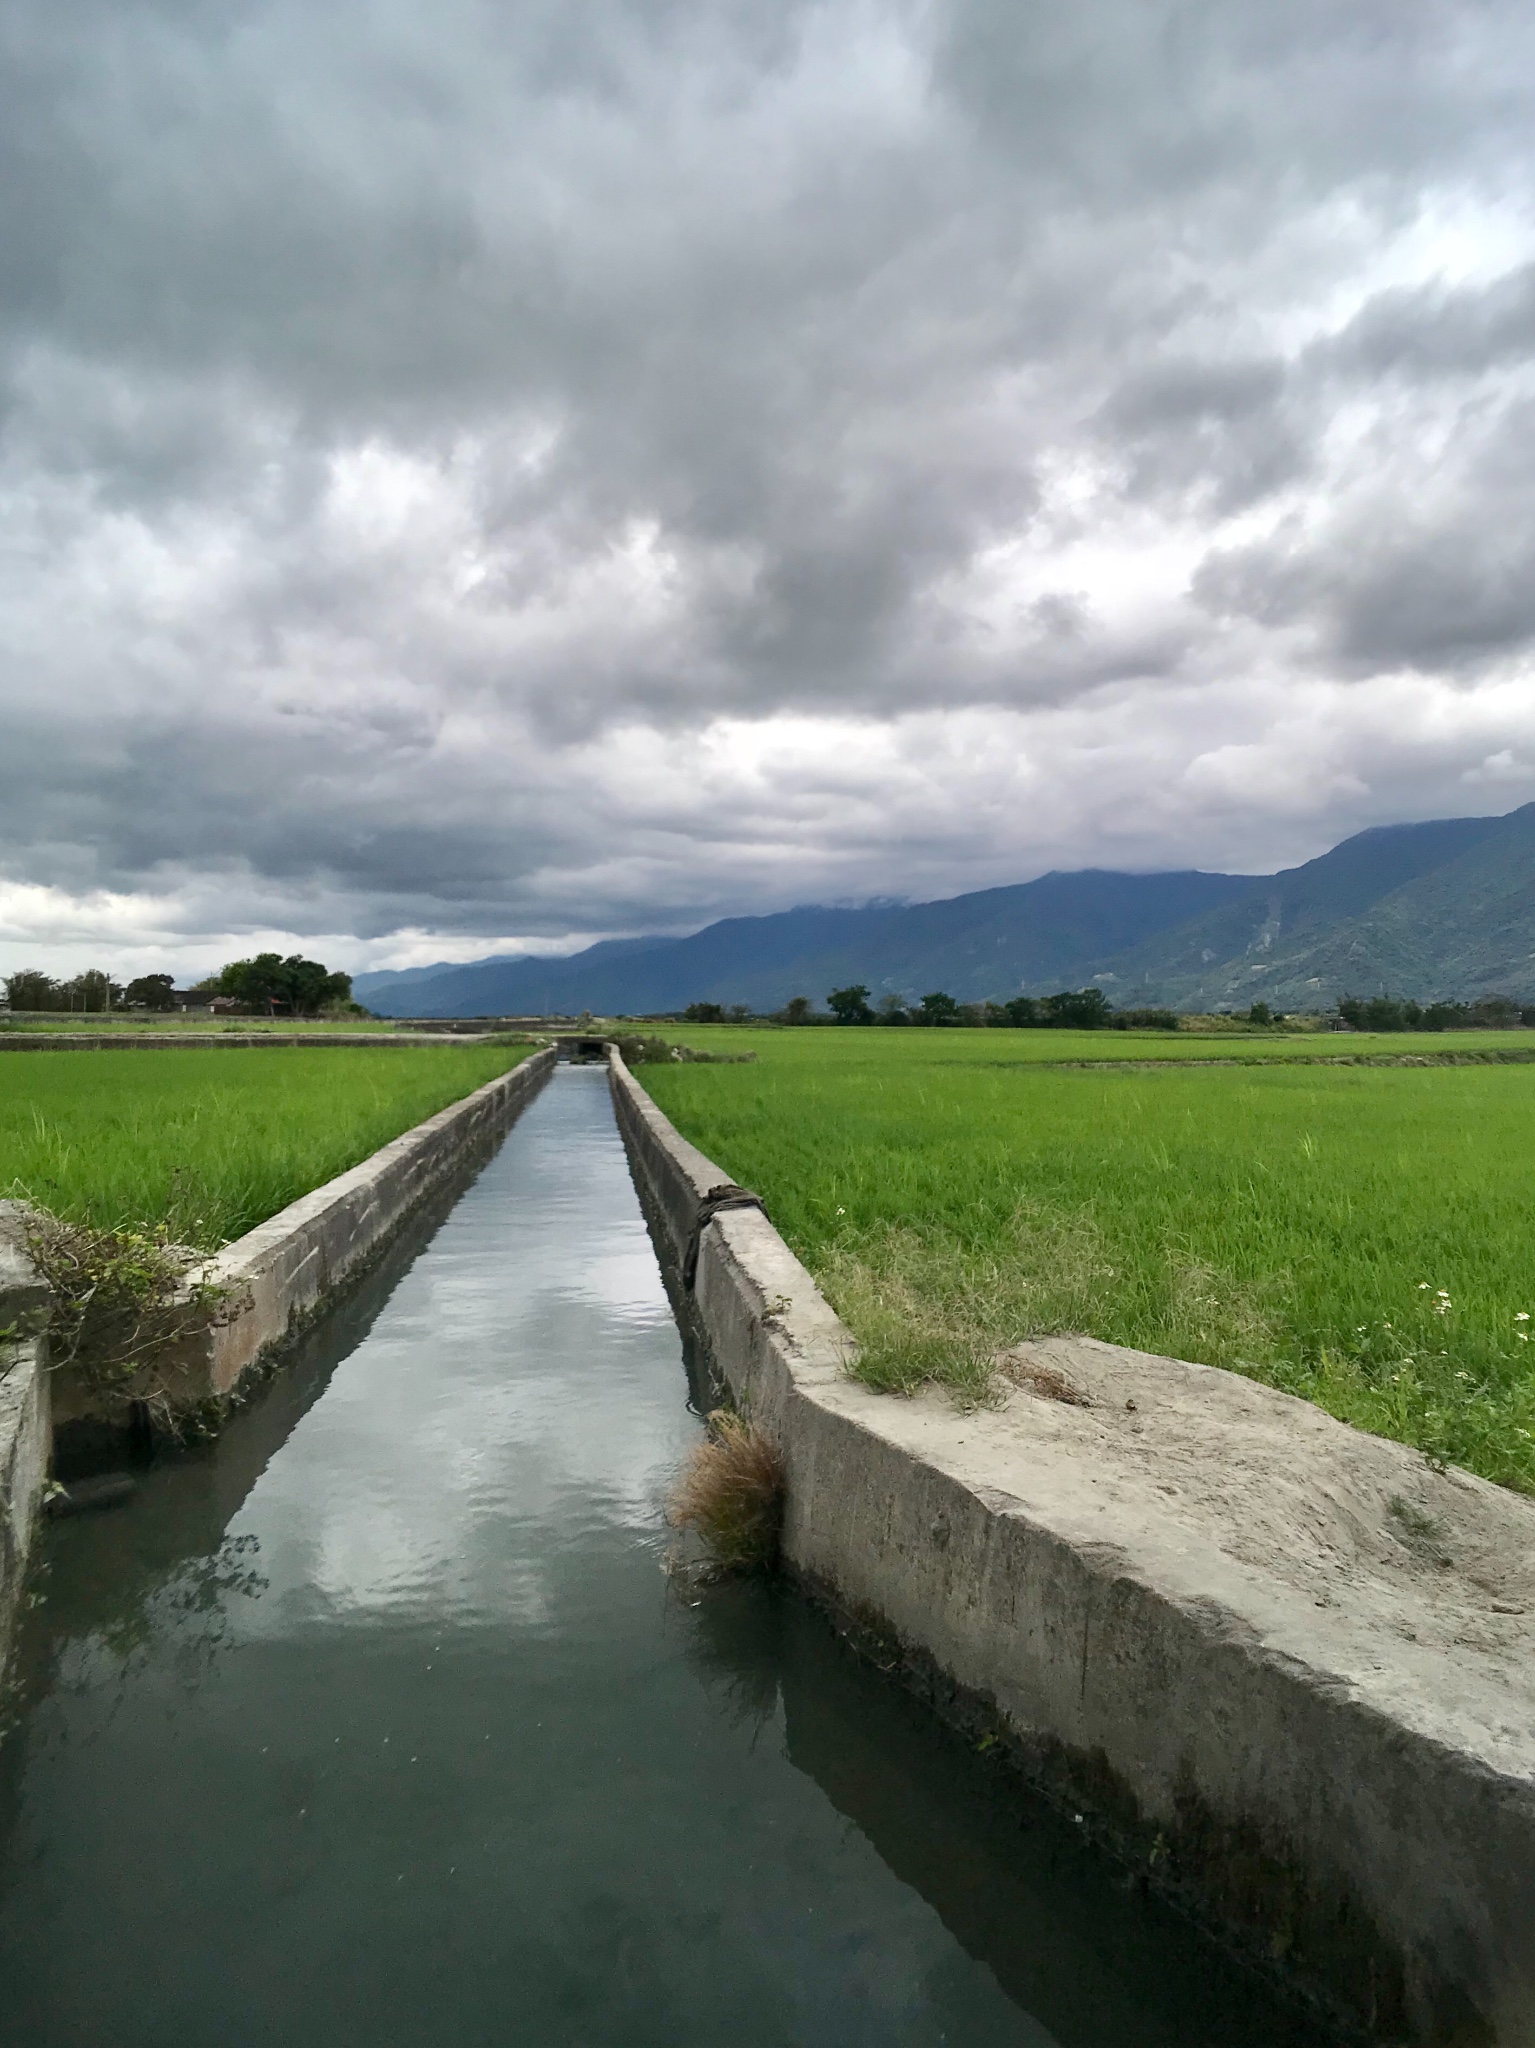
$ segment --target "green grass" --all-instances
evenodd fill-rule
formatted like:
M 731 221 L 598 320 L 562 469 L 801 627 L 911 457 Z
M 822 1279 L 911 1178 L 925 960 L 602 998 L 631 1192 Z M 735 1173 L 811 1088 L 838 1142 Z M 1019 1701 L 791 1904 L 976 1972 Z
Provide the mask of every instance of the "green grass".
M 439 1048 L 219 1049 L 29 1052 L 0 1056 L 0 1194 L 26 1197 L 68 1219 L 101 1228 L 166 1226 L 175 1240 L 209 1250 L 233 1239 L 437 1111 L 516 1064 L 532 1047 L 476 1048 L 448 1045 Z
M 640 1077 L 679 1127 L 730 1175 L 754 1187 L 860 1339 L 862 1376 L 894 1391 L 937 1379 L 966 1399 L 985 1398 L 994 1351 L 1025 1336 L 1068 1331 L 1233 1368 L 1312 1399 L 1343 1418 L 1525 1490 L 1535 1491 L 1535 1368 L 1521 1315 L 1535 1315 L 1535 1071 L 1522 1065 L 1380 1068 L 1293 1064 L 1064 1068 L 1043 1064 L 1032 1045 L 1065 1033 L 820 1031 L 718 1034 L 759 1052 L 755 1066 L 647 1066 Z M 1030 1041 L 1028 1051 L 996 1063 L 992 1041 Z
M 648 1027 L 676 1041 L 713 1051 L 756 1052 L 776 1063 L 819 1069 L 828 1057 L 882 1065 L 902 1073 L 927 1066 L 1109 1063 L 1322 1061 L 1329 1064 L 1377 1061 L 1535 1061 L 1535 1029 L 1419 1033 L 1268 1032 L 1230 1028 L 1210 1031 L 1147 1032 L 972 1029 L 704 1026 L 661 1024 Z

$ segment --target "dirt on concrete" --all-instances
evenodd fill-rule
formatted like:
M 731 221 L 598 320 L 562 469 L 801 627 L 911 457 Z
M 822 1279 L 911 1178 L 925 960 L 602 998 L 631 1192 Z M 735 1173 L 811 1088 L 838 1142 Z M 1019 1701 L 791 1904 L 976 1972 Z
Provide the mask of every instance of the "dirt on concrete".
M 1371 1689 L 1404 1660 L 1436 1667 L 1435 1695 L 1453 1694 L 1484 1719 L 1532 1757 L 1535 1740 L 1535 1502 L 1455 1468 L 1437 1467 L 1408 1447 L 1354 1430 L 1307 1403 L 1227 1372 L 1075 1337 L 1056 1337 L 1016 1346 L 998 1360 L 1011 1387 L 1000 1409 L 976 1414 L 962 1432 L 1007 1490 L 1033 1497 L 1042 1489 L 1099 1495 L 1105 1523 L 1131 1520 L 1210 1591 L 1212 1568 L 1241 1581 L 1240 1610 L 1264 1609 L 1271 1626 L 1286 1609 L 1284 1635 L 1303 1634 L 1307 1650 Z

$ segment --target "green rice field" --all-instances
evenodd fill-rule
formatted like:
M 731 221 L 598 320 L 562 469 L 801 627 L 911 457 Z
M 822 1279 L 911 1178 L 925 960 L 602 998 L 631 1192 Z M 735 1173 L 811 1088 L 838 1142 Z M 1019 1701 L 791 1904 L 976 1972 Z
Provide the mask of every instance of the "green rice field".
M 1307 1063 L 1318 1039 L 1229 1040 L 1237 1057 L 1189 1068 L 1183 1036 L 1116 1044 L 1117 1064 L 1059 1065 L 1068 1033 L 827 1029 L 752 1032 L 727 1028 L 683 1034 L 708 1049 L 756 1051 L 754 1065 L 646 1065 L 640 1078 L 686 1135 L 737 1180 L 754 1187 L 860 1340 L 859 1373 L 893 1392 L 938 1380 L 968 1401 L 987 1398 L 994 1352 L 1027 1336 L 1068 1331 L 1238 1370 L 1316 1401 L 1340 1417 L 1529 1492 L 1535 1485 L 1535 1088 L 1535 1068 L 1523 1064 L 1344 1066 Z M 1488 1054 L 1529 1034 L 1466 1034 L 1424 1040 L 1342 1038 L 1349 1052 Z
M 532 1046 L 474 1047 L 446 1044 L 441 1047 L 216 1049 L 26 1052 L 0 1056 L 0 1195 L 24 1197 L 70 1220 L 100 1227 L 164 1228 L 176 1242 L 210 1250 L 230 1241 L 418 1123 L 518 1063 Z
M 1329 1064 L 1535 1062 L 1535 1029 L 1407 1033 L 1383 1033 L 1230 1029 L 1209 1031 L 1137 1032 L 1112 1030 L 1074 1031 L 1048 1029 L 886 1028 L 658 1025 L 652 1027 L 672 1039 L 721 1053 L 751 1052 L 772 1057 L 773 1063 L 818 1067 L 833 1052 L 833 1043 L 852 1037 L 860 1043 L 859 1062 L 886 1063 L 902 1072 L 928 1066 L 1110 1063 L 1319 1061 Z

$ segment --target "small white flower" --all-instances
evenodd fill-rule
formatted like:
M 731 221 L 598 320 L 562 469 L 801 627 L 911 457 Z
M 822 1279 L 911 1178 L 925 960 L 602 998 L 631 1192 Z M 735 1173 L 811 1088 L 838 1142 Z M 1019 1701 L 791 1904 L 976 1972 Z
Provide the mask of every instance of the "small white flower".
M 1448 1300 L 1449 1298 L 1447 1290 L 1441 1288 L 1437 1290 L 1437 1298 Z
M 1529 1313 L 1520 1311 L 1515 1313 L 1514 1320 L 1517 1322 L 1527 1322 L 1531 1319 Z
M 838 1206 L 835 1213 L 839 1216 L 845 1215 L 846 1211 L 844 1207 Z
M 1417 1284 L 1420 1291 L 1426 1291 L 1431 1284 L 1427 1282 L 1422 1282 Z

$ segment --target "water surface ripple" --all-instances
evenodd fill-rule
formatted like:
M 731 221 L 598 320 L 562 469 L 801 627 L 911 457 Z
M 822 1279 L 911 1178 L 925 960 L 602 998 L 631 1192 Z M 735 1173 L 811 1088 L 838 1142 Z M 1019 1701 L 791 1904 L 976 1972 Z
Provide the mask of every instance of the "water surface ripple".
M 35 1575 L 0 1771 L 0 2000 L 5 2039 L 39 2048 L 422 2048 L 426 2046 L 873 2048 L 1218 2048 L 1316 2039 L 1080 1845 L 1067 1818 L 1024 1805 L 999 1776 L 844 1650 L 822 1620 L 789 1594 L 724 1586 L 690 1606 L 665 1579 L 659 1499 L 699 1424 L 688 1410 L 681 1347 L 623 1158 L 601 1069 L 561 1069 L 482 1174 L 333 1319 L 213 1449 L 160 1465 L 126 1511 L 50 1526 Z

